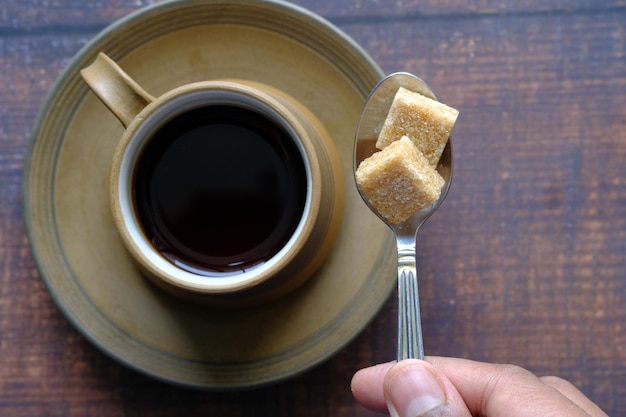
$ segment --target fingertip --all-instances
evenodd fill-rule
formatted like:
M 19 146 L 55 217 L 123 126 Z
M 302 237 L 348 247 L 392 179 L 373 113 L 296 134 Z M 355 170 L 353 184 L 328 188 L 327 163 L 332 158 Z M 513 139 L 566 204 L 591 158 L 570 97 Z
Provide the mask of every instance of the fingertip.
M 387 407 L 383 392 L 383 385 L 385 376 L 395 363 L 396 361 L 377 365 L 362 369 L 356 372 L 352 378 L 351 383 L 351 391 L 356 401 L 369 410 L 381 413 L 386 413 Z

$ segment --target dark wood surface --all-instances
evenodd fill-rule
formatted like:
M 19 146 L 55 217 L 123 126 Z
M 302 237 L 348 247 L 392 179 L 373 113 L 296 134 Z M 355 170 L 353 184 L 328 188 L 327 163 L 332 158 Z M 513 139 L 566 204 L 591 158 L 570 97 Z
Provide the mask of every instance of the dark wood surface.
M 611 416 L 626 415 L 626 2 L 622 0 L 501 0 L 426 0 L 422 1 L 298 0 L 299 4 L 329 19 L 361 44 L 387 72 L 410 71 L 426 79 L 440 99 L 461 111 L 454 135 L 455 161 L 454 181 L 448 199 L 421 231 L 418 252 L 426 353 L 519 364 L 541 375 L 556 374 L 571 380 Z M 49 296 L 32 259 L 22 220 L 21 175 L 29 134 L 44 96 L 71 57 L 104 27 L 151 0 L 1 0 L 0 9 L 0 416 L 170 416 L 193 415 L 236 416 L 373 416 L 353 401 L 349 388 L 350 377 L 359 368 L 393 359 L 395 352 L 396 307 L 393 297 L 360 336 L 327 362 L 292 380 L 255 391 L 236 393 L 210 393 L 185 390 L 152 380 L 120 365 L 96 349 L 71 326 Z

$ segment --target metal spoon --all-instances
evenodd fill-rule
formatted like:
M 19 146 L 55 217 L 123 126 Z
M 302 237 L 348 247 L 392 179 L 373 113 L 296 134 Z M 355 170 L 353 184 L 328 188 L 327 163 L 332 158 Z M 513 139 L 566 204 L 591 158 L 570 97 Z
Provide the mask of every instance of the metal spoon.
M 400 224 L 391 224 L 377 212 L 360 190 L 361 196 L 372 211 L 378 215 L 393 231 L 396 237 L 398 254 L 398 345 L 397 357 L 398 361 L 410 358 L 424 359 L 424 354 L 421 325 L 415 251 L 417 234 L 420 227 L 438 207 L 444 199 L 450 186 L 452 171 L 452 146 L 449 139 L 438 164 L 437 170 L 445 181 L 439 199 L 431 205 L 414 214 L 411 218 Z M 371 92 L 362 110 L 356 133 L 354 155 L 354 170 L 356 170 L 362 160 L 370 156 L 377 151 L 375 144 L 380 130 L 390 108 L 396 93 L 400 87 L 419 93 L 436 100 L 435 96 L 427 84 L 414 75 L 406 73 L 395 73 L 384 78 Z

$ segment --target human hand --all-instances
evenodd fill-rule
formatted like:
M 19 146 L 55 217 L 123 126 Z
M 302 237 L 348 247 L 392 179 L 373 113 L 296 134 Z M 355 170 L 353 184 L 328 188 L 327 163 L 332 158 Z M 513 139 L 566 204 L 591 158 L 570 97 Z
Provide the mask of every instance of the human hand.
M 416 360 L 405 360 L 398 363 L 392 362 L 375 366 L 357 371 L 352 380 L 352 391 L 356 400 L 370 410 L 398 417 L 468 417 L 472 416 L 495 417 L 562 417 L 608 417 L 605 413 L 569 382 L 557 377 L 538 377 L 526 370 L 512 365 L 498 365 L 453 358 L 429 357 L 426 361 Z

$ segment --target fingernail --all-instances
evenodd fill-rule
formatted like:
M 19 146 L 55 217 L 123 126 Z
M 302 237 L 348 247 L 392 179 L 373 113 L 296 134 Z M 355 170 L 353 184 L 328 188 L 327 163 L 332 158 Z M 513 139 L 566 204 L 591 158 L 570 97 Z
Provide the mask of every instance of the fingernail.
M 387 397 L 387 402 L 390 413 L 392 417 L 420 417 L 433 410 L 445 403 L 446 399 L 442 387 L 434 374 L 427 369 L 420 365 L 415 365 L 406 367 L 402 370 L 389 381 Z

